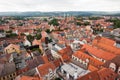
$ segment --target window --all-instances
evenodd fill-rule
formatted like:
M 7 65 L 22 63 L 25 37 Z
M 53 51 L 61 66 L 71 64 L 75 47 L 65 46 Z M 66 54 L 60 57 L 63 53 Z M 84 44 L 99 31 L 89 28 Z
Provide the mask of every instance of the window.
M 82 63 L 82 61 L 83 60 L 79 59 L 79 62 Z
M 118 74 L 120 74 L 120 66 L 118 69 Z
M 114 71 L 116 70 L 116 65 L 114 63 L 110 63 L 109 68 Z
M 77 58 L 77 61 L 79 61 L 79 58 Z

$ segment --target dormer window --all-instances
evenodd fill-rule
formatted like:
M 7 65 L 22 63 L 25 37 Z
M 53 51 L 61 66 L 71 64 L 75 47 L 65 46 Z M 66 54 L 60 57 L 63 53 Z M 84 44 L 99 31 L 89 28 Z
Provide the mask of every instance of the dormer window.
M 115 63 L 110 63 L 109 68 L 114 71 L 116 70 L 116 66 Z
M 72 54 L 72 59 L 74 59 L 74 56 Z
M 120 74 L 120 66 L 118 69 L 118 74 Z
M 82 63 L 82 61 L 83 60 L 79 59 L 79 62 Z
M 77 61 L 79 61 L 79 58 L 77 58 Z
M 74 60 L 77 60 L 76 56 L 75 58 L 74 56 Z

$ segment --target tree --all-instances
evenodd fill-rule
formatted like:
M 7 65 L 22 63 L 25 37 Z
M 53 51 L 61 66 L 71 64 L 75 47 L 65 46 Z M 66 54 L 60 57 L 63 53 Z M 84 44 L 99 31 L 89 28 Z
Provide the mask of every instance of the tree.
M 41 39 L 42 36 L 41 33 L 39 33 L 35 35 L 35 37 L 37 40 Z
M 51 33 L 50 29 L 46 29 L 46 31 L 47 33 Z
M 8 31 L 5 32 L 7 33 L 12 33 L 12 30 L 8 30 Z
M 86 26 L 91 24 L 88 22 L 84 22 L 85 27 Z
M 120 28 L 120 20 L 116 18 L 107 20 L 105 21 L 109 22 L 113 22 L 114 24 L 114 26 L 113 24 L 114 28 Z
M 34 39 L 35 38 L 31 35 L 27 35 L 27 38 L 31 43 Z
M 83 25 L 79 22 L 75 23 L 80 26 Z
M 46 22 L 48 21 L 47 18 L 44 18 L 43 21 Z
M 54 18 L 55 19 L 53 19 L 48 23 L 51 25 L 55 26 L 59 26 L 58 20 Z
M 13 37 L 19 36 L 15 33 L 9 33 L 11 34 L 7 34 L 6 37 L 10 37 L 8 38 Z

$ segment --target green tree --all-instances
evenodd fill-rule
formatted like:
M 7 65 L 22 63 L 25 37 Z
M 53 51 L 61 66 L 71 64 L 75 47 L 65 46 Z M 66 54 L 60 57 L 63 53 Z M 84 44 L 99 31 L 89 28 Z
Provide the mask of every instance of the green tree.
M 51 25 L 55 26 L 59 26 L 58 19 L 54 19 L 56 18 L 52 19 L 49 23 Z
M 31 42 L 34 40 L 34 36 L 30 35 L 27 35 L 27 39 Z
M 12 30 L 8 30 L 8 31 L 5 32 L 7 33 L 12 33 Z
M 46 29 L 46 31 L 47 33 L 51 33 L 50 29 Z
M 41 39 L 42 36 L 41 33 L 37 33 L 35 36 L 35 37 L 37 40 Z
M 9 33 L 11 34 L 7 34 L 6 37 L 10 37 L 8 38 L 19 36 L 15 33 Z
M 80 26 L 83 25 L 79 22 L 75 23 Z
M 47 18 L 44 18 L 43 21 L 46 22 L 48 21 Z
M 85 27 L 86 26 L 91 24 L 88 22 L 84 22 Z

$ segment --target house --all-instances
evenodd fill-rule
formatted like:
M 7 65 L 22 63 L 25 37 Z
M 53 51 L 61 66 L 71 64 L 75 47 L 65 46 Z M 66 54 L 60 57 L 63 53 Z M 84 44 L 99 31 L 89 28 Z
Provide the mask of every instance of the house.
M 14 79 L 17 80 L 43 80 L 38 77 L 39 76 L 36 77 L 32 76 L 34 77 L 28 76 L 23 76 L 19 78 Z
M 29 42 L 25 36 L 24 38 L 24 43 L 23 41 L 24 46 L 31 46 L 30 40 Z
M 34 59 L 26 60 L 26 64 L 30 70 L 31 69 L 32 69 L 42 64 L 44 64 L 44 60 L 43 60 L 42 56 L 35 56 L 37 57 L 32 58 Z
M 77 80 L 116 80 L 117 74 L 115 73 L 111 70 L 107 68 L 102 68 L 102 69 L 95 71 L 89 73 L 83 76 L 78 78 Z
M 108 60 L 110 60 L 114 58 L 115 56 L 116 58 L 116 55 L 111 53 L 98 48 L 97 48 L 94 46 L 86 44 L 85 43 L 81 49 L 86 50 L 83 52 L 87 52 L 87 54 L 88 54 L 100 61 L 105 62 Z
M 102 49 L 111 53 L 116 54 L 114 55 L 119 55 L 120 53 L 120 48 L 116 47 L 116 42 L 110 39 L 102 37 L 97 37 L 93 40 L 92 45 Z
M 50 80 L 55 78 L 56 76 L 56 69 L 55 65 L 51 62 L 47 63 L 46 63 L 42 65 L 37 67 L 38 71 L 38 72 L 40 76 L 43 80 Z
M 103 64 L 104 63 L 90 56 L 85 53 L 84 53 L 81 51 L 76 51 L 72 56 L 72 57 L 71 61 L 75 64 L 87 70 L 89 66 L 90 65 L 91 65 L 99 69 L 100 69 Z
M 104 67 L 109 68 L 113 71 L 118 74 L 117 80 L 118 79 L 119 80 L 120 78 L 120 64 L 119 59 L 120 61 L 120 56 L 119 55 L 117 56 L 111 60 L 107 61 L 105 61 L 107 62 L 103 64 Z
M 13 44 L 11 44 L 7 46 L 4 50 L 5 53 L 9 54 L 15 52 L 20 53 L 20 46 Z
M 70 60 L 72 56 L 73 52 L 70 46 L 66 46 L 66 48 L 64 48 L 58 51 L 58 53 L 61 57 L 64 63 L 65 62 L 66 62 Z
M 8 63 L 2 64 L 0 62 L 0 80 L 5 80 L 14 79 L 17 75 L 16 74 L 16 70 L 15 65 L 12 61 L 12 63 Z
M 68 64 L 63 64 L 60 69 L 60 72 L 63 74 L 60 76 L 63 76 L 63 79 L 68 80 L 75 80 L 79 77 L 87 74 L 91 71 L 88 70 L 85 70 L 82 68 L 72 63 L 66 63 Z M 64 77 L 64 75 L 65 75 L 65 76 Z
M 5 76 L 0 77 L 0 80 L 14 80 L 15 79 L 17 75 L 16 72 L 12 72 L 14 73 L 11 73 Z

